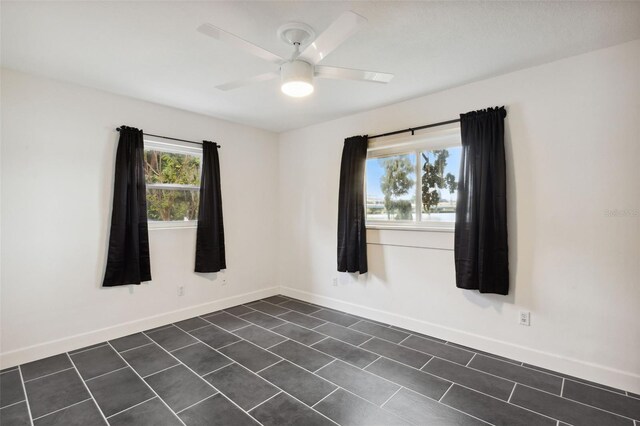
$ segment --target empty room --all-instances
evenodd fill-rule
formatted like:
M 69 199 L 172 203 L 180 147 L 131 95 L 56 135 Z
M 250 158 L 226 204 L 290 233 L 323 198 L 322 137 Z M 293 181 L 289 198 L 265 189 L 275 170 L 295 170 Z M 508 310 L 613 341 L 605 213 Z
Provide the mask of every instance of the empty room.
M 325 1 L 0 1 L 0 426 L 61 426 L 338 425 L 640 426 L 640 1 Z

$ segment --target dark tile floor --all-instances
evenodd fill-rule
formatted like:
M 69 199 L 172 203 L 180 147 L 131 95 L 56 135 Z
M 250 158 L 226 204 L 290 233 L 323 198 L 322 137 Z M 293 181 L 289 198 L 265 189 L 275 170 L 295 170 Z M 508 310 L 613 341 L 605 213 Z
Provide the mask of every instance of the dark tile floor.
M 0 422 L 2 426 L 25 425 L 244 425 L 410 425 L 617 425 L 640 426 L 640 396 L 522 363 L 283 296 L 276 296 L 265 299 L 4 370 L 0 374 Z

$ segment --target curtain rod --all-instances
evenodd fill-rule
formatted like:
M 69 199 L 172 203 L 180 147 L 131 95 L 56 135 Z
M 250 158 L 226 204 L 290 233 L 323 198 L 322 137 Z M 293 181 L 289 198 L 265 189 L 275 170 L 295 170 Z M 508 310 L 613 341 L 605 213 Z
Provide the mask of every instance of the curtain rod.
M 368 139 L 390 136 L 403 133 L 410 132 L 413 136 L 415 131 L 433 127 L 460 122 L 460 118 L 451 120 L 430 124 L 417 127 L 404 129 L 376 135 L 370 136 L 369 135 Z
M 203 142 L 208 142 L 210 141 L 206 141 L 200 142 L 187 140 L 164 136 L 147 133 L 143 133 L 143 135 L 148 136 L 156 137 L 164 139 L 177 141 L 194 144 L 201 145 L 203 145 Z M 118 130 L 116 131 L 120 132 L 121 128 L 119 127 L 115 129 Z M 221 145 L 220 145 L 216 143 L 217 148 L 221 148 Z

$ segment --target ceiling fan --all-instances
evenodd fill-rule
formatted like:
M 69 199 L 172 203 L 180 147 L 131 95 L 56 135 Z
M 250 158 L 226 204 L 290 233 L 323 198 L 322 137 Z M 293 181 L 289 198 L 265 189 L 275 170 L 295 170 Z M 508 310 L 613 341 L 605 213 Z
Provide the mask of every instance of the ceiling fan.
M 356 32 L 360 26 L 366 22 L 366 18 L 351 11 L 347 11 L 341 15 L 321 34 L 316 39 L 313 29 L 306 24 L 298 23 L 289 23 L 282 26 L 278 29 L 278 36 L 295 50 L 289 60 L 277 55 L 224 30 L 207 23 L 197 28 L 199 32 L 252 54 L 260 58 L 280 66 L 279 71 L 270 72 L 216 86 L 218 89 L 226 91 L 252 84 L 270 80 L 281 77 L 281 92 L 293 97 L 302 97 L 313 93 L 314 89 L 313 83 L 314 77 L 322 78 L 355 80 L 379 83 L 387 83 L 393 78 L 393 74 L 378 72 L 318 65 L 325 57 Z M 304 50 L 300 52 L 301 46 L 307 46 Z

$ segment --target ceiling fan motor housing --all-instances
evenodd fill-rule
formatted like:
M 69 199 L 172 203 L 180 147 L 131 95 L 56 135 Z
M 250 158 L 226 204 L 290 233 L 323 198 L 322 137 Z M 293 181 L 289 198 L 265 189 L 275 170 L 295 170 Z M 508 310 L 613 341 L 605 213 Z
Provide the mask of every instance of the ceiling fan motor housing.
M 300 60 L 294 60 L 281 65 L 281 73 L 282 91 L 287 94 L 294 97 L 305 96 L 313 92 L 313 79 L 314 73 L 313 66 L 307 62 Z

